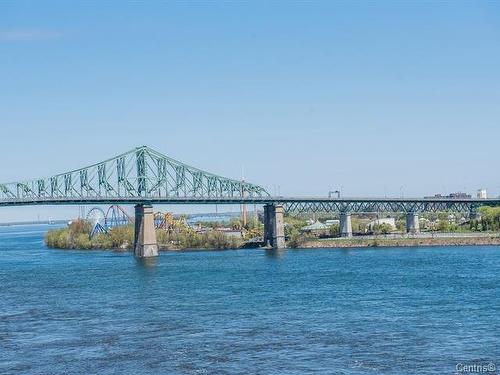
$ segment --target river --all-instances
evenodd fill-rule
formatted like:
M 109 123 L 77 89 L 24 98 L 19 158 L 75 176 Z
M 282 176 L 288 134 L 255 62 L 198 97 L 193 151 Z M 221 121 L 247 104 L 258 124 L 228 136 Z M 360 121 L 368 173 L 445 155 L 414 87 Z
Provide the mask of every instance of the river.
M 160 257 L 149 262 L 139 262 L 131 254 L 105 251 L 48 250 L 42 242 L 47 226 L 0 227 L 0 374 L 366 374 L 455 374 L 459 364 L 500 364 L 500 247 L 449 247 L 333 250 L 329 249 L 270 251 L 257 249 L 226 251 L 191 251 L 162 253 Z

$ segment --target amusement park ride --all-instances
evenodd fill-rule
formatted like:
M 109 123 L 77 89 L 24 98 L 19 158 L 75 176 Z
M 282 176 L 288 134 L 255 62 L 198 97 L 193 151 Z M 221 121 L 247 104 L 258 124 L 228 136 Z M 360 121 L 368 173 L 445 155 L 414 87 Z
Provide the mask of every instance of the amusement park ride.
M 8 207 L 34 205 L 113 205 L 105 212 L 100 209 L 92 209 L 89 216 L 94 224 L 93 232 L 106 231 L 114 226 L 132 222 L 131 217 L 116 204 L 135 205 L 134 236 L 134 254 L 139 257 L 158 256 L 158 247 L 154 225 L 167 225 L 168 217 L 154 214 L 153 204 L 190 205 L 255 205 L 263 207 L 264 243 L 278 250 L 285 247 L 284 213 L 305 212 L 336 212 L 340 218 L 341 236 L 352 237 L 352 226 L 351 215 L 361 213 L 400 213 L 406 215 L 406 230 L 410 233 L 419 233 L 419 214 L 425 212 L 457 212 L 466 213 L 471 217 L 476 217 L 480 207 L 485 206 L 493 207 L 500 206 L 500 198 L 454 198 L 450 197 L 416 198 L 386 198 L 369 197 L 347 198 L 338 196 L 308 197 L 272 196 L 261 186 L 225 177 L 196 168 L 176 160 L 146 146 L 141 146 L 124 153 L 89 166 L 49 176 L 0 184 L 0 207 Z
M 110 205 L 106 212 L 99 207 L 94 207 L 90 210 L 86 216 L 86 220 L 92 224 L 92 230 L 90 236 L 92 238 L 96 235 L 100 233 L 107 233 L 109 229 L 119 226 L 133 224 L 134 220 L 121 206 L 117 205 Z
M 86 215 L 85 219 L 92 224 L 92 228 L 90 236 L 92 238 L 96 235 L 102 233 L 106 233 L 111 229 L 115 227 L 134 224 L 134 217 L 130 216 L 123 207 L 116 205 L 110 205 L 106 211 L 99 207 L 93 207 Z M 155 229 L 161 229 L 167 231 L 172 231 L 188 225 L 184 219 L 175 219 L 172 213 L 168 212 L 156 212 L 154 215 L 154 223 Z

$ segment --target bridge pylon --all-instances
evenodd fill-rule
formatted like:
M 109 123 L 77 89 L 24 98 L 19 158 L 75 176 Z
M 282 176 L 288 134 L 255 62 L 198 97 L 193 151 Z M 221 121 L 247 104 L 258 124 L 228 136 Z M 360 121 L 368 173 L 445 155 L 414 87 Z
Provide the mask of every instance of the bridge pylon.
M 283 205 L 279 204 L 266 204 L 264 207 L 264 243 L 266 246 L 270 246 L 276 249 L 282 249 L 286 246 L 285 242 L 284 225 L 284 210 Z
M 352 222 L 351 213 L 345 211 L 340 213 L 340 233 L 341 237 L 351 238 L 353 235 L 352 226 Z
M 406 231 L 407 233 L 416 234 L 420 233 L 420 229 L 419 220 L 418 214 L 415 212 L 408 212 L 406 215 Z
M 134 243 L 134 255 L 140 258 L 158 256 L 158 246 L 154 223 L 154 213 L 152 205 L 146 204 L 137 204 L 135 207 L 135 220 Z

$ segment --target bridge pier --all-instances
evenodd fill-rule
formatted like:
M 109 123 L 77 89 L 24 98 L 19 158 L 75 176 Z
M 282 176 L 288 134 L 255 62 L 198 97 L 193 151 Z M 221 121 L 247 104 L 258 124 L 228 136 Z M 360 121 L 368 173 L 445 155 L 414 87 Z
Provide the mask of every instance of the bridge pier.
M 409 233 L 417 234 L 420 232 L 419 219 L 418 215 L 414 212 L 410 212 L 406 214 L 406 232 Z
M 158 247 L 154 224 L 154 214 L 152 205 L 144 204 L 139 204 L 135 206 L 135 221 L 134 244 L 134 255 L 138 257 L 151 257 L 158 256 Z
M 351 213 L 349 212 L 341 212 L 340 215 L 340 236 L 349 238 L 353 236 L 352 227 Z
M 284 209 L 282 205 L 278 204 L 266 204 L 264 207 L 264 242 L 265 246 L 270 246 L 276 249 L 281 249 L 285 248 L 284 221 Z

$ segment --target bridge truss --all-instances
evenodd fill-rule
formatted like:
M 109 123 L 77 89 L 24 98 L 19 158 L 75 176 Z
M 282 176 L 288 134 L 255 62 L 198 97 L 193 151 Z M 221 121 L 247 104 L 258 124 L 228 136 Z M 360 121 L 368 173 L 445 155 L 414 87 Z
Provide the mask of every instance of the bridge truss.
M 43 204 L 44 201 L 74 204 L 78 202 L 95 201 L 119 202 L 129 200 L 140 200 L 179 198 L 208 199 L 229 198 L 260 197 L 269 196 L 264 188 L 253 184 L 226 178 L 192 167 L 164 155 L 146 146 L 142 146 L 108 160 L 83 168 L 46 178 L 42 178 L 25 181 L 0 184 L 0 205 L 19 204 Z
M 434 212 L 464 212 L 475 213 L 480 206 L 485 205 L 493 206 L 500 205 L 500 200 L 488 200 L 466 199 L 462 200 L 454 199 L 380 199 L 374 198 L 372 199 L 347 199 L 327 200 L 305 201 L 284 201 L 283 205 L 286 212 L 293 214 L 305 212 L 338 212 L 361 213 L 378 213 L 382 212 L 403 213 Z
M 94 204 L 98 205 L 151 204 L 237 204 L 282 205 L 287 213 L 314 212 L 349 212 L 353 213 L 396 212 L 407 213 L 447 211 L 474 213 L 481 206 L 500 206 L 500 198 L 492 199 L 471 199 L 431 198 L 427 199 L 367 198 L 272 197 L 261 186 L 216 175 L 185 164 L 162 154 L 146 146 L 142 146 L 110 159 L 86 167 L 49 177 L 25 181 L 0 184 L 0 206 L 39 205 L 77 205 Z M 123 213 L 114 206 L 115 222 L 128 220 Z

